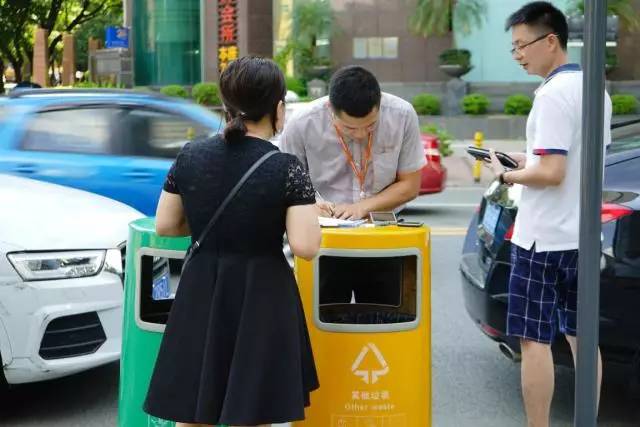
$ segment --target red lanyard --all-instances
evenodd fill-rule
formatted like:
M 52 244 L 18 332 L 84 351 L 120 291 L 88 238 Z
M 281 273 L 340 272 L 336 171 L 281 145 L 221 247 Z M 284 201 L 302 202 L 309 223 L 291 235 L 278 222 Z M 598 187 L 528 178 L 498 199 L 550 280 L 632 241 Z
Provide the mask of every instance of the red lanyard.
M 359 182 L 361 193 L 361 198 L 364 198 L 365 190 L 365 182 L 371 156 L 373 136 L 372 132 L 369 132 L 367 148 L 363 156 L 361 155 L 360 169 L 356 165 L 351 152 L 345 142 L 342 134 L 337 125 L 334 125 L 338 138 L 339 142 L 341 145 L 347 160 Z

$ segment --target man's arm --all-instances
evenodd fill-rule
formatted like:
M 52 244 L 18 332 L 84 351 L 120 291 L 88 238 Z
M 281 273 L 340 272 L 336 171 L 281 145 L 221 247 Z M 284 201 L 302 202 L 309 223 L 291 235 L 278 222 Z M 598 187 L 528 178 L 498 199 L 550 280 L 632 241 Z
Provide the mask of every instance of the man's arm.
M 497 177 L 502 172 L 503 181 L 510 184 L 514 183 L 534 187 L 557 186 L 563 182 L 566 172 L 566 155 L 562 154 L 553 154 L 543 155 L 538 164 L 518 170 L 508 171 L 505 172 L 499 161 L 492 151 L 492 169 L 497 173 Z
M 294 115 L 285 127 L 281 136 L 280 150 L 283 152 L 295 155 L 309 172 L 303 134 L 302 133 L 302 123 Z M 319 197 L 319 193 L 316 193 L 317 202 L 316 205 L 319 216 L 329 217 L 333 216 L 334 212 L 333 210 L 334 206 L 333 203 L 324 200 Z
M 344 219 L 361 219 L 366 217 L 371 212 L 392 210 L 414 199 L 418 196 L 421 182 L 421 169 L 415 172 L 398 174 L 395 182 L 381 192 L 371 197 L 350 205 L 337 205 L 334 209 L 334 217 Z
M 426 163 L 420 132 L 419 121 L 414 109 L 408 105 L 406 119 L 404 125 L 404 133 L 397 168 L 396 181 L 379 193 L 369 198 L 352 205 L 338 205 L 334 211 L 334 217 L 357 219 L 365 218 L 370 212 L 382 210 L 393 210 L 414 199 L 419 195 L 422 169 Z
M 566 159 L 570 149 L 573 138 L 574 126 L 574 119 L 569 108 L 564 100 L 558 98 L 552 94 L 546 93 L 535 100 L 539 103 L 535 117 L 535 137 L 532 143 L 533 154 L 539 157 L 539 162 L 532 165 L 526 165 L 523 169 L 505 172 L 492 150 L 492 163 L 491 168 L 498 178 L 501 174 L 504 182 L 509 183 L 515 183 L 533 187 L 558 186 L 564 181 L 566 172 Z

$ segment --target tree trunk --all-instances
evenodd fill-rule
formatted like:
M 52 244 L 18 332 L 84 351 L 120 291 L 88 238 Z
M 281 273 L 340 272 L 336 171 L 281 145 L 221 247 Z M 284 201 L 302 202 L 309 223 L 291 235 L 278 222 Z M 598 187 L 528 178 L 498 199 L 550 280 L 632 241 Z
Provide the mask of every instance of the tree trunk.
M 25 60 L 21 59 L 20 60 L 16 60 L 16 62 L 11 64 L 14 68 L 15 78 L 16 82 L 21 82 L 23 79 L 23 65 L 24 61 Z
M 5 93 L 4 80 L 4 75 L 5 67 L 4 62 L 1 58 L 0 60 L 0 95 Z

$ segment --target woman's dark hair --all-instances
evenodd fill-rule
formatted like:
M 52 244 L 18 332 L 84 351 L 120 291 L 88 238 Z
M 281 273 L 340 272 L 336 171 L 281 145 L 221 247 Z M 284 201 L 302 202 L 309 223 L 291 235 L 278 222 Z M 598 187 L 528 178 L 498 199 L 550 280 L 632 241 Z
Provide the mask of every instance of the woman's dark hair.
M 379 107 L 381 100 L 381 90 L 378 81 L 372 73 L 363 67 L 357 66 L 347 66 L 335 72 L 331 79 L 329 87 L 329 100 L 335 112 L 338 113 L 344 112 L 350 116 L 360 118 L 367 116 L 375 107 Z
M 285 79 L 281 71 L 273 61 L 266 58 L 251 56 L 247 56 L 231 62 L 221 75 L 220 80 L 220 92 L 226 112 L 227 123 L 224 130 L 224 137 L 226 141 L 233 141 L 245 135 L 247 131 L 245 121 L 261 121 L 266 115 L 270 117 L 274 134 L 276 133 L 277 109 L 279 103 L 284 101 L 286 93 Z
M 568 38 L 568 24 L 565 15 L 558 9 L 550 3 L 543 1 L 536 1 L 525 5 L 510 16 L 507 20 L 505 30 L 507 31 L 515 26 L 523 24 L 533 27 L 537 27 L 544 31 L 552 33 L 556 35 L 563 50 L 567 50 Z

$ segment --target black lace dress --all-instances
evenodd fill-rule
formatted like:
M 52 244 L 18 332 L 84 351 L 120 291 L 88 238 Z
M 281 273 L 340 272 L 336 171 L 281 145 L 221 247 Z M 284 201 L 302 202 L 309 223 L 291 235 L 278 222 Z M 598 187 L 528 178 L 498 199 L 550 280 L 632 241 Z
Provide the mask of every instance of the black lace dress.
M 244 425 L 287 422 L 304 419 L 304 407 L 309 405 L 309 393 L 319 386 L 301 301 L 293 273 L 282 251 L 287 207 L 315 203 L 314 191 L 307 173 L 299 161 L 292 155 L 281 153 L 271 157 L 257 169 L 230 203 L 184 272 L 169 318 L 144 407 L 147 413 L 164 419 L 190 423 Z M 220 203 L 253 163 L 269 150 L 278 150 L 270 142 L 250 137 L 231 144 L 218 137 L 187 144 L 178 156 L 168 175 L 164 190 L 181 195 L 189 225 L 194 236 L 199 236 Z

